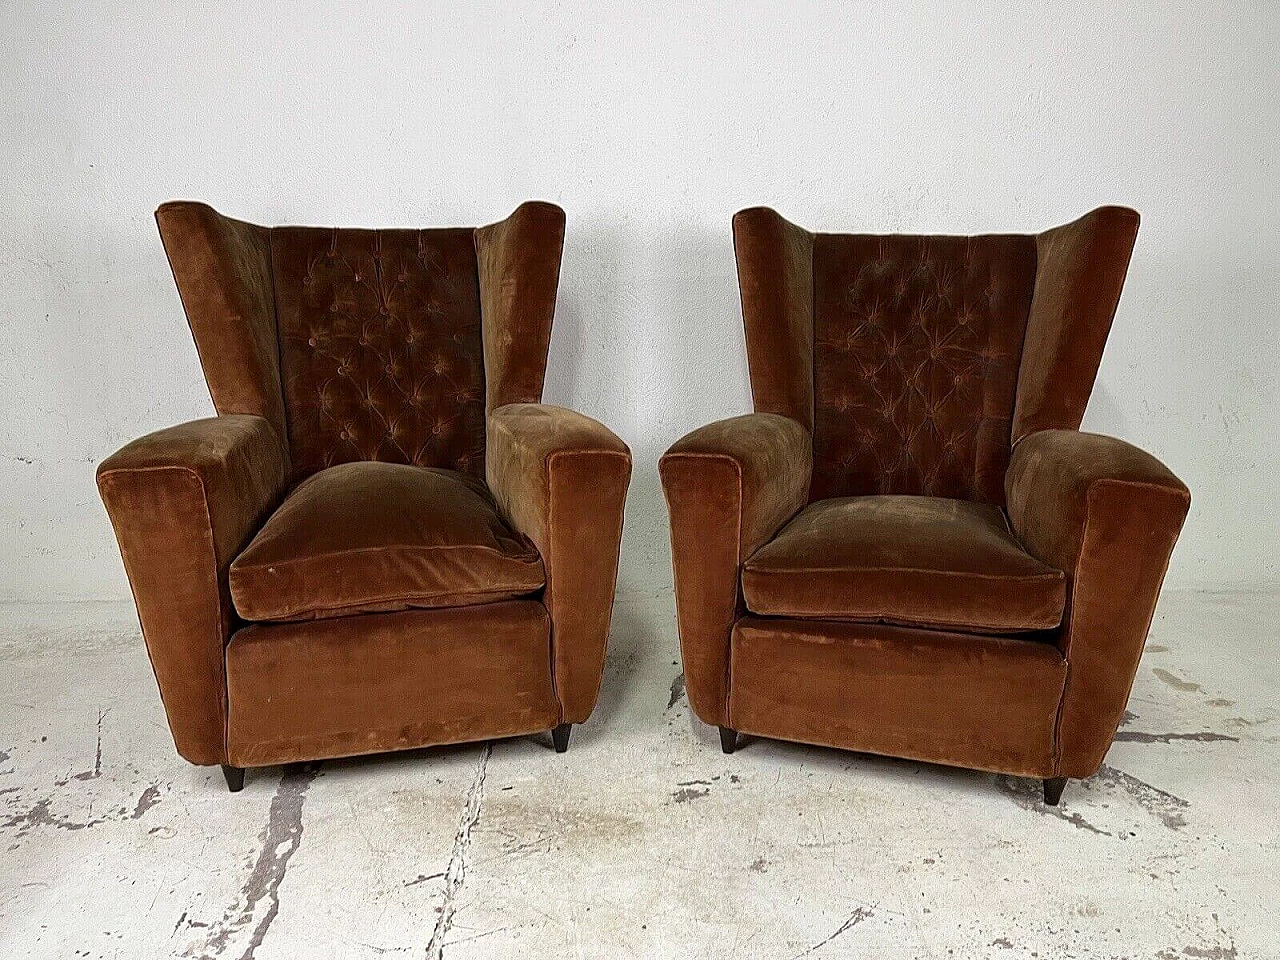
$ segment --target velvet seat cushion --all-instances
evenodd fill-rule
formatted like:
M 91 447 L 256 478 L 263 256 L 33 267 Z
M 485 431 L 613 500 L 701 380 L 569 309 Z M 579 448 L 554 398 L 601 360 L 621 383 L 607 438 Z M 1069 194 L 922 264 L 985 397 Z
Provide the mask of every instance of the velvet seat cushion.
M 360 460 L 315 472 L 292 491 L 230 568 L 229 585 L 235 609 L 245 621 L 289 621 L 418 608 L 452 607 L 495 602 L 531 594 L 544 586 L 544 568 L 534 545 L 505 526 L 482 482 L 451 470 Z
M 1065 574 L 1034 559 L 1016 542 L 999 507 L 960 500 L 913 496 L 886 495 L 825 499 L 810 504 L 746 561 L 741 577 L 747 609 L 759 615 L 879 622 L 913 626 L 1005 633 L 1049 629 L 1061 624 L 1065 600 Z

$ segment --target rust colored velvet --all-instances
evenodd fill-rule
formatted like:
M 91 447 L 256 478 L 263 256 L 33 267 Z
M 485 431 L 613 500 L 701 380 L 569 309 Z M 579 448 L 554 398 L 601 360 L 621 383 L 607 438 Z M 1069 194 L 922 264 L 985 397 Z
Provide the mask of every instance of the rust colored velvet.
M 1052 776 L 1054 725 L 1067 667 L 1055 646 L 1026 639 L 916 630 L 883 625 L 744 618 L 734 626 L 729 723 L 734 729 L 772 737 L 959 766 L 1037 777 Z
M 144 636 L 176 747 L 182 756 L 197 765 L 225 762 L 225 681 L 223 652 L 232 630 L 233 618 L 227 584 L 227 568 L 280 498 L 288 469 L 286 453 L 273 427 L 262 416 L 230 415 L 174 426 L 135 440 L 98 466 L 97 484 L 113 524 L 134 596 Z
M 1054 628 L 1061 622 L 1065 594 L 1063 574 L 1028 555 L 1012 536 L 1000 508 L 966 501 L 908 496 L 870 496 L 830 499 L 811 504 L 747 561 L 741 577 L 746 607 L 758 615 L 872 621 L 979 632 L 1009 633 Z
M 1069 605 L 1059 644 L 1068 662 L 1068 680 L 1060 711 L 1058 776 L 1086 777 L 1097 771 L 1120 723 L 1144 645 L 1170 555 L 1190 505 L 1190 491 L 1162 464 L 1150 455 L 1118 439 L 1068 430 L 1051 430 L 1029 435 L 1016 446 L 1008 478 L 1009 519 L 1015 532 L 1031 554 L 1069 573 Z
M 231 763 L 244 767 L 370 753 L 523 734 L 555 727 L 559 714 L 549 670 L 547 613 L 543 605 L 532 600 L 463 608 L 356 616 L 306 623 L 249 626 L 235 633 L 226 651 L 229 704 L 228 750 Z
M 814 474 L 810 499 L 869 494 L 902 494 L 957 498 L 1002 505 L 1019 362 L 1035 273 L 1035 243 L 1028 236 L 920 237 L 821 234 L 814 241 Z
M 163 204 L 156 212 L 157 223 L 215 407 L 220 414 L 254 414 L 267 419 L 282 440 L 287 439 L 270 260 L 270 229 L 220 215 L 204 203 L 179 201 Z
M 550 202 L 526 202 L 504 221 L 475 230 L 474 243 L 477 257 L 483 329 L 487 412 L 510 403 L 538 403 L 541 399 L 557 291 L 565 227 L 565 212 Z
M 464 606 L 510 599 L 539 591 L 544 583 L 542 563 L 532 543 L 507 529 L 482 483 L 453 471 L 368 461 L 339 465 L 312 475 L 292 492 L 230 568 L 230 589 L 237 612 L 247 621 L 299 620 L 418 608 Z
M 769 208 L 759 207 L 741 211 L 733 218 L 733 234 L 755 412 L 788 416 L 812 433 L 814 422 L 814 236 L 786 220 Z
M 484 373 L 479 296 L 472 233 L 470 229 L 384 230 L 282 227 L 270 231 L 283 389 L 296 478 L 339 463 L 370 460 L 453 469 L 482 476 L 484 441 Z
M 764 207 L 741 211 L 733 226 L 755 415 L 698 429 L 672 447 L 659 465 L 669 506 L 680 638 L 690 704 L 703 721 L 770 736 L 1039 776 L 1085 777 L 1098 769 L 1121 717 L 1167 562 L 1188 504 L 1186 489 L 1156 460 L 1118 441 L 1078 433 L 1133 248 L 1139 218 L 1131 209 L 1106 207 L 1043 234 L 964 237 L 811 234 Z
M 1072 223 L 1046 231 L 1036 238 L 1037 258 L 1036 284 L 1027 329 L 1027 342 L 1022 357 L 1012 435 L 1013 442 L 1037 430 L 1058 428 L 1077 429 L 1081 424 L 1120 296 L 1139 226 L 1139 215 L 1132 209 L 1112 206 L 1099 208 Z
M 601 680 L 615 588 L 625 500 L 631 469 L 631 454 L 626 445 L 598 421 L 555 405 L 512 404 L 496 409 L 488 419 L 487 484 L 508 523 L 535 543 L 544 563 L 546 582 L 544 601 L 551 617 L 552 664 L 556 693 L 562 708 L 561 723 L 585 722 L 595 706 Z
M 176 202 L 161 206 L 157 219 L 219 417 L 162 432 L 131 444 L 101 466 L 99 484 L 118 537 L 179 753 L 194 763 L 268 763 L 522 732 L 588 719 L 598 692 L 609 625 L 630 456 L 625 445 L 599 423 L 558 408 L 500 406 L 508 400 L 540 401 L 563 241 L 564 212 L 546 203 L 524 204 L 504 222 L 479 229 L 379 230 L 257 226 L 223 217 L 202 203 Z M 241 616 L 277 620 L 243 629 L 225 660 L 224 649 Z M 486 402 L 500 433 L 486 455 Z M 232 668 L 231 753 L 228 757 L 228 661 Z M 484 480 L 490 474 L 510 522 L 501 515 Z M 435 609 L 369 613 L 424 605 Z
M 742 608 L 739 585 L 739 565 L 804 506 L 810 482 L 810 435 L 797 421 L 775 414 L 759 413 L 713 423 L 687 435 L 662 456 L 659 468 L 669 511 L 678 620 L 687 694 L 696 713 L 708 723 L 724 724 L 728 704 L 730 631 Z

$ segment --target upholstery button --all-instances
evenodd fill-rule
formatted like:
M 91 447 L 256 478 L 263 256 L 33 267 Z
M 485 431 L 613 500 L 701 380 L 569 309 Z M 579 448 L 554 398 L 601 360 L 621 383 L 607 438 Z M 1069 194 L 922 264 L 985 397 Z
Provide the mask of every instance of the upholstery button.
M 308 341 L 308 345 L 312 347 L 316 347 L 317 341 L 315 337 L 311 337 Z

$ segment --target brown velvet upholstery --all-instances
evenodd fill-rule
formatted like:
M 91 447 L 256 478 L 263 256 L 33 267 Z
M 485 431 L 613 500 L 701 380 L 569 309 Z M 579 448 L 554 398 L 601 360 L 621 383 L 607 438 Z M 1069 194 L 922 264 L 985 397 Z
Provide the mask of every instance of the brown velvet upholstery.
M 603 425 L 569 411 L 540 405 L 564 232 L 564 212 L 550 203 L 525 203 L 504 222 L 477 229 L 381 230 L 257 226 L 223 217 L 201 203 L 163 204 L 156 217 L 219 416 L 162 431 L 128 445 L 99 466 L 99 487 L 116 530 L 176 745 L 183 756 L 197 764 L 269 764 L 527 733 L 587 719 L 596 701 L 610 619 L 631 454 Z
M 231 709 L 227 737 L 229 762 L 240 767 L 290 762 L 300 757 L 337 757 L 522 734 L 555 726 L 560 716 L 547 657 L 549 625 L 546 607 L 533 599 L 460 608 L 341 617 L 318 622 L 248 626 L 236 632 L 227 649 L 227 680 Z
M 998 507 L 965 501 L 911 496 L 867 496 L 822 500 L 809 505 L 768 543 L 752 554 L 743 567 L 742 586 L 747 609 L 763 616 L 873 621 L 984 632 L 1007 633 L 1049 629 L 1061 623 L 1065 594 L 1063 573 L 1034 559 L 1017 543 Z
M 544 584 L 542 561 L 531 542 L 510 533 L 481 483 L 454 471 L 359 460 L 324 470 L 300 483 L 230 567 L 230 590 L 237 613 L 246 621 L 298 620 L 407 609 L 463 606 L 501 601 L 537 592 Z
M 741 211 L 733 224 L 755 413 L 697 429 L 666 452 L 659 466 L 669 506 L 679 629 L 691 705 L 705 722 L 767 736 L 1046 778 L 1089 776 L 1100 765 L 1121 717 L 1169 557 L 1190 501 L 1185 487 L 1156 460 L 1120 441 L 1078 433 L 1137 233 L 1137 213 L 1105 206 L 1071 224 L 1034 236 L 875 236 L 808 233 L 764 207 Z

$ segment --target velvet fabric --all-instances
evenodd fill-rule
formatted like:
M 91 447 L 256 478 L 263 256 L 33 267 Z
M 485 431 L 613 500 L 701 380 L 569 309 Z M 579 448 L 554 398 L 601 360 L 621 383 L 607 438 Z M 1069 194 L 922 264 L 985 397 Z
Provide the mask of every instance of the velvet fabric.
M 581 723 L 588 718 L 598 697 L 614 596 L 626 493 L 632 469 L 629 448 L 598 421 L 562 407 L 538 404 L 508 404 L 493 411 L 488 425 L 487 480 L 500 509 L 512 528 L 532 541 L 544 561 L 546 587 L 543 600 L 551 616 L 551 658 L 556 695 L 562 707 L 562 723 Z
M 1035 244 L 1031 238 L 1014 236 L 915 237 L 820 234 L 814 240 L 814 478 L 809 499 L 872 494 L 924 495 L 1002 504 L 1018 370 L 1035 272 Z
M 1067 619 L 1056 640 L 1070 667 L 1060 708 L 1057 776 L 1087 777 L 1099 768 L 1122 718 L 1173 548 L 1191 503 L 1186 486 L 1154 457 L 1116 438 L 1067 430 L 1051 430 L 1034 433 L 1017 444 L 1008 477 L 1009 516 L 1013 530 L 1032 555 L 1067 572 L 1070 596 Z
M 475 230 L 474 240 L 482 299 L 484 369 L 486 388 L 486 413 L 509 403 L 538 403 L 541 398 L 555 305 L 565 228 L 564 211 L 550 203 L 526 202 L 509 219 Z
M 587 720 L 597 699 L 610 619 L 631 454 L 603 425 L 563 409 L 540 406 L 564 233 L 564 212 L 550 203 L 525 203 L 506 220 L 486 227 L 401 230 L 258 226 L 222 216 L 203 203 L 175 202 L 162 205 L 156 217 L 219 417 L 166 430 L 134 442 L 101 464 L 98 484 L 116 531 L 176 746 L 195 764 L 265 764 L 509 735 Z
M 485 391 L 480 301 L 471 229 L 384 230 L 284 227 L 271 230 L 271 250 L 283 391 L 296 479 L 342 462 L 374 460 L 456 470 L 478 476 L 483 473 Z
M 911 629 L 881 625 L 747 617 L 734 625 L 732 647 L 732 688 L 727 725 L 742 732 L 938 763 L 1044 778 L 1054 771 L 1054 727 L 1066 673 L 1066 660 L 1052 644 L 1021 638 Z
M 97 484 L 113 524 L 134 597 L 144 637 L 177 751 L 193 764 L 211 764 L 225 761 L 226 690 L 224 650 L 235 624 L 228 587 L 228 568 L 282 496 L 288 469 L 287 455 L 274 428 L 264 417 L 231 414 L 165 429 L 133 441 L 98 465 Z
M 246 626 L 235 634 L 227 649 L 227 685 L 229 701 L 228 758 L 239 767 L 291 762 L 300 758 L 347 756 L 517 735 L 549 729 L 558 723 L 559 710 L 551 680 L 548 653 L 549 618 L 542 603 L 527 600 L 461 608 L 344 617 L 309 623 Z
M 361 460 L 329 468 L 312 475 L 293 491 L 229 568 L 230 589 L 237 613 L 247 621 L 301 620 L 418 608 L 452 607 L 495 602 L 538 592 L 544 584 L 542 560 L 531 542 L 512 533 L 499 516 L 482 482 L 453 471 Z
M 1037 236 L 880 236 L 810 233 L 763 207 L 740 212 L 733 225 L 755 414 L 697 429 L 664 454 L 659 467 L 669 506 L 680 640 L 691 706 L 705 722 L 768 736 L 1042 777 L 1086 777 L 1098 769 L 1120 720 L 1172 547 L 1189 503 L 1186 488 L 1155 459 L 1121 442 L 1078 432 L 1128 265 L 1139 218 L 1131 209 L 1108 206 Z
M 1035 290 L 1028 321 L 1027 342 L 1022 357 L 1012 435 L 1013 443 L 1038 430 L 1061 428 L 1078 430 L 1083 418 L 1122 290 L 1139 226 L 1139 215 L 1132 209 L 1107 205 L 1072 223 L 1046 231 L 1036 237 L 1037 264 Z
M 767 541 L 804 505 L 810 484 L 811 442 L 809 433 L 795 420 L 772 413 L 756 413 L 710 424 L 686 436 L 661 457 L 659 469 L 669 510 L 678 622 L 687 695 L 696 713 L 707 722 L 724 725 L 728 706 L 731 627 L 742 612 L 739 572 L 741 563 Z
M 220 215 L 205 203 L 177 201 L 161 205 L 154 215 L 197 349 L 211 396 L 218 414 L 255 414 L 268 420 L 283 443 L 288 439 L 281 382 L 269 229 Z
M 982 632 L 1008 633 L 1050 629 L 1061 623 L 1065 594 L 1063 573 L 1034 559 L 1016 541 L 998 507 L 966 501 L 912 496 L 866 496 L 824 500 L 811 504 L 745 562 L 741 583 L 748 610 L 765 616 L 874 621 Z

